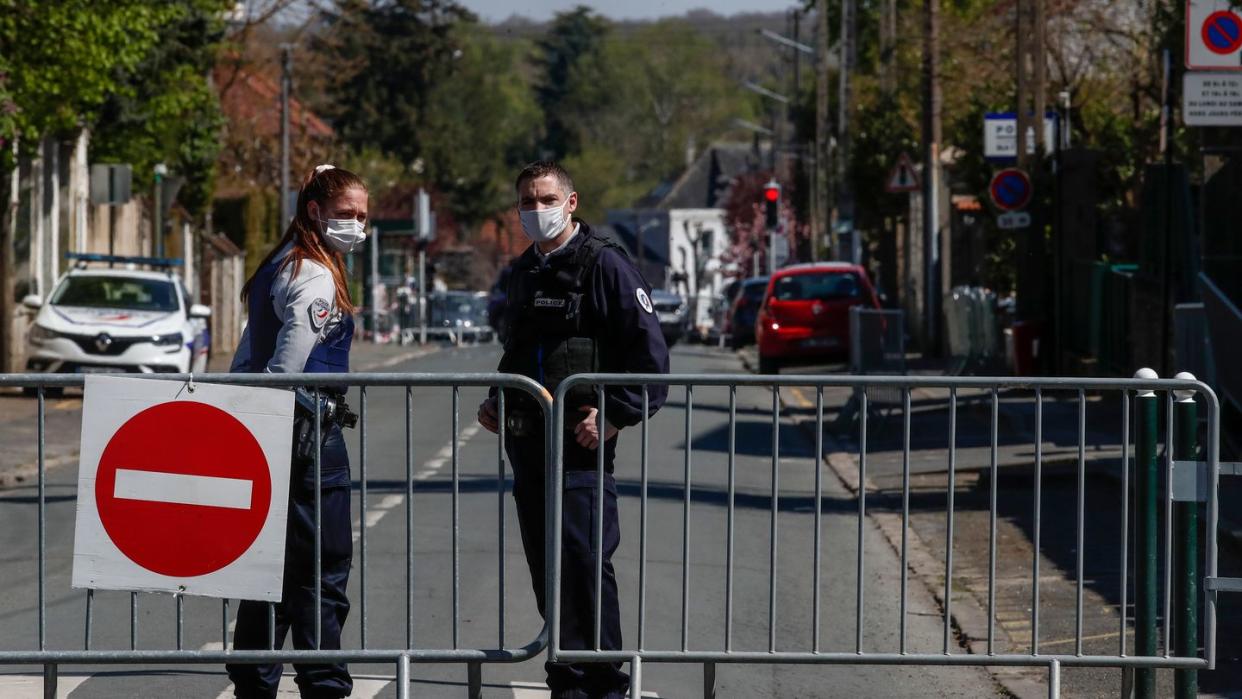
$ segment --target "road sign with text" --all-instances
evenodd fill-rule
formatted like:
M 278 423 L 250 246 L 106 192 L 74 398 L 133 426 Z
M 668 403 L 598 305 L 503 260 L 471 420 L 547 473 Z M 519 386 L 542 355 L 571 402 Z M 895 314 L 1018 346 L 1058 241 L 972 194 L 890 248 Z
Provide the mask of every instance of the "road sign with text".
M 216 597 L 279 601 L 281 592 L 292 429 L 293 398 L 290 391 L 200 384 L 191 391 L 186 383 L 88 375 L 85 383 L 72 583 L 74 587 L 173 592 Z
M 1222 126 L 1242 126 L 1242 74 L 1234 73 L 1187 71 L 1183 77 L 1183 107 L 1182 114 L 1185 125 L 1193 127 Z

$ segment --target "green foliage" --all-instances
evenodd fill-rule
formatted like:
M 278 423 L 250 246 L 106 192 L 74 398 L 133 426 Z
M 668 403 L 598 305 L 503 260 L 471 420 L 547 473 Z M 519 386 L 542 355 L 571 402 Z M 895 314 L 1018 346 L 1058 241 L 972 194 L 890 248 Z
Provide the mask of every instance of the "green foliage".
M 225 0 L 177 0 L 164 3 L 165 13 L 158 28 L 160 39 L 136 67 L 126 73 L 122 89 L 110 94 L 100 108 L 92 139 L 92 160 L 107 162 L 127 162 L 133 164 L 138 182 L 151 183 L 155 163 L 164 162 L 172 174 L 186 178 L 177 200 L 193 214 L 205 210 L 213 191 L 216 160 L 220 150 L 219 136 L 224 120 L 216 96 L 206 81 L 224 34 L 223 12 L 232 5 Z
M 541 144 L 542 150 L 558 161 L 581 146 L 577 131 L 561 109 L 575 97 L 575 89 L 587 85 L 594 86 L 599 68 L 598 58 L 610 28 L 606 20 L 585 6 L 580 6 L 571 11 L 558 14 L 543 37 L 536 42 L 537 53 L 533 62 L 540 79 L 535 87 L 538 104 L 544 113 L 546 134 Z M 584 64 L 589 64 L 592 68 L 584 69 Z
M 0 0 L 0 53 L 9 61 L 9 89 L 18 108 L 11 130 L 29 139 L 48 133 L 65 132 L 90 121 L 110 95 L 129 89 L 123 77 L 143 60 L 159 37 L 158 30 L 176 10 L 167 4 L 132 0 Z

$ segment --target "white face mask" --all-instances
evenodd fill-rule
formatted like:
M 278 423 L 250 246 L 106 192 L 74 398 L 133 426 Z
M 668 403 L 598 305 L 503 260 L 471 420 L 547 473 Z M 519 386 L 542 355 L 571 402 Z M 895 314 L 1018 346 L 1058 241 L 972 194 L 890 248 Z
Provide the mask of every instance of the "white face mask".
M 554 239 L 563 232 L 566 226 L 566 214 L 565 209 L 568 204 L 568 200 L 562 207 L 518 211 L 523 230 L 527 237 L 536 243 L 549 241 Z
M 323 226 L 323 237 L 328 246 L 335 251 L 345 254 L 350 253 L 359 248 L 367 238 L 363 223 L 355 219 L 320 219 Z

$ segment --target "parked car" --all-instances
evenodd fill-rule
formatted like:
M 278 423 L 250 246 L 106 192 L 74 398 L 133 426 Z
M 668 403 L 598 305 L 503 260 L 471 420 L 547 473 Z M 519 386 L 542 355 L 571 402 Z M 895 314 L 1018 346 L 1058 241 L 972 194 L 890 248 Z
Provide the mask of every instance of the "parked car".
M 429 295 L 428 336 L 444 338 L 454 342 L 463 341 L 492 342 L 494 332 L 488 321 L 488 294 L 484 292 L 462 291 L 439 291 Z
M 768 276 L 747 278 L 740 285 L 730 310 L 728 322 L 732 348 L 737 349 L 755 343 L 755 325 L 758 311 L 767 289 Z
M 24 297 L 23 306 L 37 313 L 27 337 L 27 370 L 33 372 L 72 373 L 126 372 L 131 373 L 168 373 L 205 372 L 210 345 L 207 323 L 211 308 L 192 303 L 180 277 L 168 269 L 145 270 L 135 269 L 140 264 L 150 264 L 151 259 L 92 255 L 74 255 L 80 264 L 60 278 L 46 301 L 35 295 Z M 86 268 L 86 262 L 110 261 L 134 268 Z
M 667 345 L 671 347 L 684 337 L 688 322 L 688 312 L 687 305 L 681 295 L 666 290 L 654 289 L 651 295 L 651 302 L 660 324 L 663 335 Z
M 878 297 L 862 266 L 843 263 L 812 263 L 792 266 L 777 271 L 770 279 L 757 317 L 756 328 L 760 372 L 767 374 L 778 373 L 781 367 L 794 363 L 845 359 L 849 350 L 849 308 L 861 305 L 879 309 Z

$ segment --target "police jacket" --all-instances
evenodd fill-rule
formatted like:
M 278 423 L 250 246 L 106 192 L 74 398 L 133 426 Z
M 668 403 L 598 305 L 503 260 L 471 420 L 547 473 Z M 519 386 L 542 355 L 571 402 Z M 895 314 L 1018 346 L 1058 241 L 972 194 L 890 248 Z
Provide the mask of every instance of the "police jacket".
M 650 288 L 623 248 L 594 231 L 585 222 L 577 221 L 576 233 L 562 247 L 545 256 L 532 244 L 515 263 L 509 278 L 506 317 L 509 334 L 499 369 L 528 376 L 555 394 L 558 384 L 571 374 L 587 372 L 620 373 L 669 373 L 669 353 L 650 299 Z M 610 424 L 621 429 L 642 421 L 642 386 L 609 386 L 605 388 L 605 417 Z M 597 406 L 598 400 L 591 388 L 585 386 L 567 396 L 566 417 L 571 423 L 581 420 L 580 406 Z M 668 394 L 665 386 L 648 387 L 648 415 L 659 409 Z
M 349 354 L 354 328 L 352 316 L 340 312 L 335 303 L 335 283 L 330 269 L 311 259 L 303 259 L 295 276 L 292 262 L 284 264 L 292 246 L 288 246 L 256 272 L 248 297 L 248 321 L 229 371 L 254 373 L 343 372 L 349 371 Z

